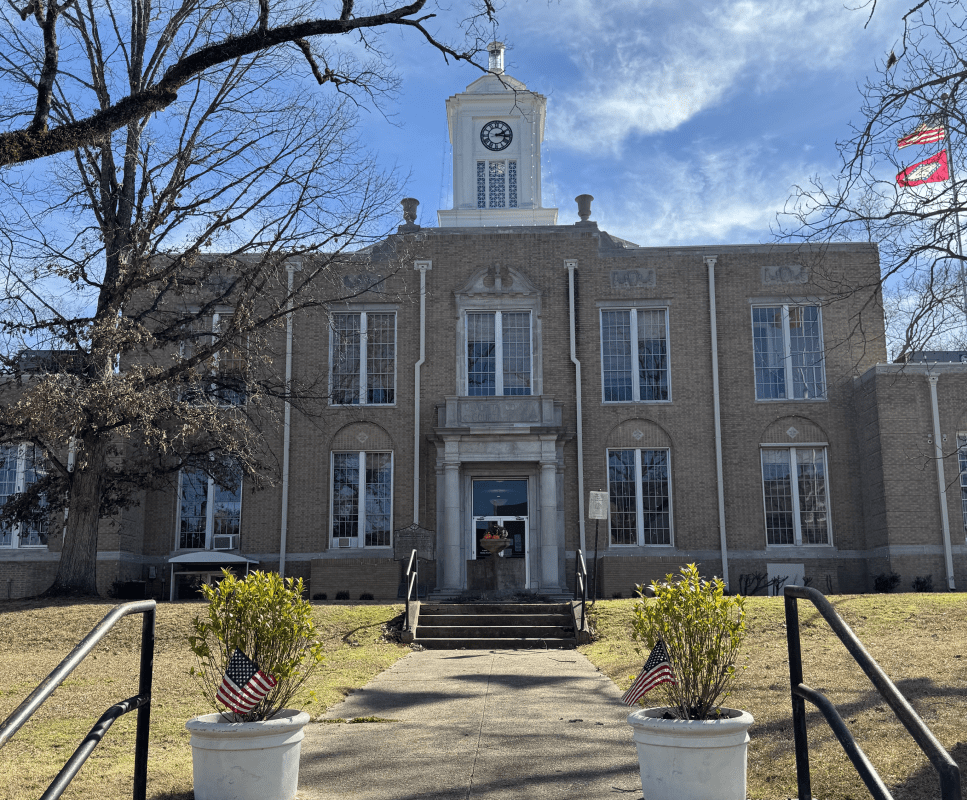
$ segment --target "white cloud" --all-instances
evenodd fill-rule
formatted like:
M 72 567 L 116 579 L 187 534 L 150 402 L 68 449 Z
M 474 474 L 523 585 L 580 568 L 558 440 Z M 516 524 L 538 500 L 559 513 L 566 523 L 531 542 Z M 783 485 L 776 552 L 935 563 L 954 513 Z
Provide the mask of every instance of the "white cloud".
M 880 29 L 891 29 L 895 19 L 884 8 L 864 32 L 865 13 L 845 9 L 838 0 L 801 0 L 795 3 L 777 3 L 772 0 L 719 0 L 715 3 L 662 0 L 644 3 L 621 0 L 593 4 L 588 0 L 569 0 L 549 13 L 545 6 L 538 18 L 536 3 L 524 7 L 555 47 L 568 55 L 583 77 L 572 89 L 556 92 L 547 135 L 560 145 L 587 152 L 601 152 L 602 146 L 617 156 L 627 138 L 673 130 L 703 110 L 718 105 L 739 92 L 767 92 L 806 73 L 834 70 L 856 58 L 872 65 L 885 35 Z
M 644 246 L 665 246 L 724 243 L 754 243 L 766 240 L 777 213 L 788 199 L 792 184 L 803 182 L 808 175 L 828 170 L 827 166 L 811 164 L 778 164 L 775 152 L 761 145 L 748 145 L 740 149 L 705 149 L 695 146 L 687 162 L 663 154 L 650 159 L 648 171 L 630 171 L 614 184 L 615 192 L 596 192 L 593 217 L 604 230 Z

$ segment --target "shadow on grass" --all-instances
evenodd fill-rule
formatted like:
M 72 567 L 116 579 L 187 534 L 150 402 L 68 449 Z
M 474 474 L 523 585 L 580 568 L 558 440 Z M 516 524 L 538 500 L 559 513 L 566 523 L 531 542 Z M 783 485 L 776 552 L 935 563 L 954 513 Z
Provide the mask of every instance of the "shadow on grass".
M 895 800 L 933 800 L 941 797 L 939 778 L 932 765 L 928 763 L 915 772 L 905 781 L 891 788 Z M 962 787 L 967 773 L 967 743 L 959 742 L 948 751 L 960 769 Z
M 935 699 L 948 698 L 962 701 L 964 697 L 963 687 L 943 686 L 939 685 L 929 678 L 914 678 L 895 681 L 896 687 L 919 715 L 923 717 L 923 711 L 920 707 L 923 702 Z M 852 702 L 836 704 L 836 709 L 849 726 L 851 718 L 864 711 L 879 708 L 893 715 L 893 711 L 875 688 L 870 688 L 861 699 Z M 787 695 L 789 699 L 789 715 L 773 722 L 757 723 L 755 730 L 758 735 L 763 736 L 792 731 L 791 695 Z M 832 737 L 825 719 L 819 711 L 807 701 L 807 728 L 810 733 L 825 730 Z M 812 686 L 820 692 L 827 693 L 828 687 Z

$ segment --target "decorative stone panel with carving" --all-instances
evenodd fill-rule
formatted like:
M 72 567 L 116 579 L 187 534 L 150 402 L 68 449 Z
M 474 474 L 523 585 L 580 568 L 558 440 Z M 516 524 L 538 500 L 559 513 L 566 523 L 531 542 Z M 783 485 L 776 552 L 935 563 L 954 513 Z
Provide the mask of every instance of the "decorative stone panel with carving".
M 618 270 L 612 270 L 610 274 L 612 289 L 621 290 L 644 288 L 654 288 L 657 282 L 655 269 L 639 268 L 640 269 Z
M 808 282 L 809 278 L 808 270 L 804 265 L 790 264 L 792 265 L 770 266 L 762 267 L 762 284 L 767 285 L 798 284 L 804 284 Z
M 342 281 L 345 288 L 358 293 L 369 291 L 376 293 L 381 293 L 383 289 L 383 284 L 384 276 L 379 274 L 369 273 L 360 273 L 362 274 L 344 275 Z

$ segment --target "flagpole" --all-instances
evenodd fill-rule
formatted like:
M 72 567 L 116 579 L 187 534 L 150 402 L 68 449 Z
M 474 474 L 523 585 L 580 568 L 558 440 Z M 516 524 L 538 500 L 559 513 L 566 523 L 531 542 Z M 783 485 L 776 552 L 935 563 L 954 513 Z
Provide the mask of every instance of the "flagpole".
M 948 161 L 948 175 L 950 179 L 953 199 L 959 261 L 959 270 L 963 307 L 965 331 L 965 337 L 964 346 L 967 347 L 967 272 L 964 261 L 962 238 L 959 217 L 959 203 L 951 144 L 951 131 L 947 101 L 954 101 L 952 94 L 943 93 L 941 97 L 943 104 L 945 142 Z

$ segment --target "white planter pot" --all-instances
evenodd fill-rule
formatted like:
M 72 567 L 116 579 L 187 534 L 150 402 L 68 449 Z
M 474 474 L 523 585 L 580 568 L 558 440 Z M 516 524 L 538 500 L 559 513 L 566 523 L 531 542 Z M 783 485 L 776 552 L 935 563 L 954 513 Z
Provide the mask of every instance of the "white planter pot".
M 291 800 L 296 795 L 303 729 L 310 719 L 306 712 L 286 709 L 278 712 L 272 719 L 259 722 L 237 723 L 229 722 L 219 713 L 204 714 L 187 722 L 186 727 L 191 733 L 194 790 L 195 800 Z
M 748 729 L 755 721 L 749 713 L 731 709 L 720 709 L 727 717 L 715 720 L 670 720 L 662 718 L 666 708 L 649 708 L 634 712 L 628 716 L 637 749 L 644 800 L 746 800 L 747 748 L 749 740 Z

